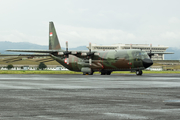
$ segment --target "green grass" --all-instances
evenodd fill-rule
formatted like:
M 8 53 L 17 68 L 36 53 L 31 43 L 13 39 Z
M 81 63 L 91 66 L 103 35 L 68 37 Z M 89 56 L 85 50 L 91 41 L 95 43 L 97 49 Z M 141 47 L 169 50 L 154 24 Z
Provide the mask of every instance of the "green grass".
M 82 72 L 65 71 L 52 71 L 42 70 L 36 71 L 32 71 L 26 70 L 28 71 L 24 70 L 0 70 L 0 74 L 82 74 Z M 144 74 L 180 74 L 180 71 L 143 71 Z M 132 73 L 128 71 L 116 71 L 112 73 L 115 74 L 134 74 L 136 73 Z M 100 74 L 99 72 L 95 72 L 94 74 Z

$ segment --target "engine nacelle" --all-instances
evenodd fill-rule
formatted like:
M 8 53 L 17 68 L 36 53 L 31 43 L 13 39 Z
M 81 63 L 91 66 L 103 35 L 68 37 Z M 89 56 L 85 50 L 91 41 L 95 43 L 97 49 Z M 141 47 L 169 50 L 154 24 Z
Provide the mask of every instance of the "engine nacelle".
M 87 67 L 82 67 L 81 70 L 81 72 L 86 73 L 91 73 L 91 71 L 92 73 L 91 68 Z

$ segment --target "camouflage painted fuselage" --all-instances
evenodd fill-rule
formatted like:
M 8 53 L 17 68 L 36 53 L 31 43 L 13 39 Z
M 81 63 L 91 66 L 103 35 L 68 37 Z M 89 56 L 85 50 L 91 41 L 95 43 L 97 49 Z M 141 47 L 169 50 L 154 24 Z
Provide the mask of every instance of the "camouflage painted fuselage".
M 132 49 L 128 50 L 124 50 L 102 51 L 98 51 L 99 55 L 94 55 L 92 58 L 92 65 L 89 65 L 89 62 L 87 57 L 82 58 L 82 57 L 80 58 L 73 55 L 69 55 L 69 65 L 66 64 L 66 58 L 60 56 L 56 56 L 52 55 L 51 57 L 55 59 L 58 62 L 65 67 L 70 70 L 75 71 L 81 72 L 81 70 L 83 67 L 87 67 L 92 69 L 94 71 L 100 71 L 104 70 L 109 71 L 130 71 L 141 70 L 146 69 L 144 68 L 142 60 L 145 59 L 149 59 L 149 57 L 146 52 L 139 50 L 135 50 Z

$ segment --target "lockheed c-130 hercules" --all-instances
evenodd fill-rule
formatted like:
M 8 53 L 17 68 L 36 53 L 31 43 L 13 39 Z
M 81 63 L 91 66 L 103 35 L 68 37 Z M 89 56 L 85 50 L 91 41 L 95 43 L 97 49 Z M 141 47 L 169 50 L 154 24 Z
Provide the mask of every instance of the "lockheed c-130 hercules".
M 142 75 L 142 70 L 143 70 L 153 65 L 153 61 L 151 60 L 151 56 L 159 53 L 153 53 L 151 49 L 152 45 L 150 47 L 150 52 L 148 53 L 144 51 L 136 49 L 117 50 L 103 51 L 91 51 L 91 42 L 89 45 L 89 51 L 69 51 L 68 48 L 68 42 L 66 42 L 66 50 L 62 50 L 59 42 L 53 22 L 49 22 L 49 50 L 8 50 L 6 51 L 17 52 L 27 52 L 42 53 L 40 54 L 28 54 L 30 55 L 25 54 L 21 54 L 18 56 L 26 56 L 30 57 L 39 56 L 50 56 L 59 63 L 71 71 L 82 72 L 84 76 L 86 74 L 90 75 L 94 75 L 92 74 L 97 71 L 101 72 L 101 75 L 109 75 L 114 71 L 129 71 L 136 72 L 136 75 Z M 171 54 L 173 53 L 169 53 L 161 52 L 161 54 Z

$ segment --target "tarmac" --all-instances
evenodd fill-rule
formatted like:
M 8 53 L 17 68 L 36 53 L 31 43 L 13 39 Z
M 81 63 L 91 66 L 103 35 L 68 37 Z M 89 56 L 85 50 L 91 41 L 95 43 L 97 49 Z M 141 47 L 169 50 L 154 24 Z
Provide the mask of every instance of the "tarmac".
M 134 74 L 114 74 L 109 76 L 105 75 L 104 76 L 98 75 L 60 75 L 26 75 L 0 74 L 0 120 L 22 120 L 26 119 L 31 120 L 124 120 L 128 119 L 137 120 L 180 120 L 180 74 L 144 74 L 141 76 L 137 76 Z

